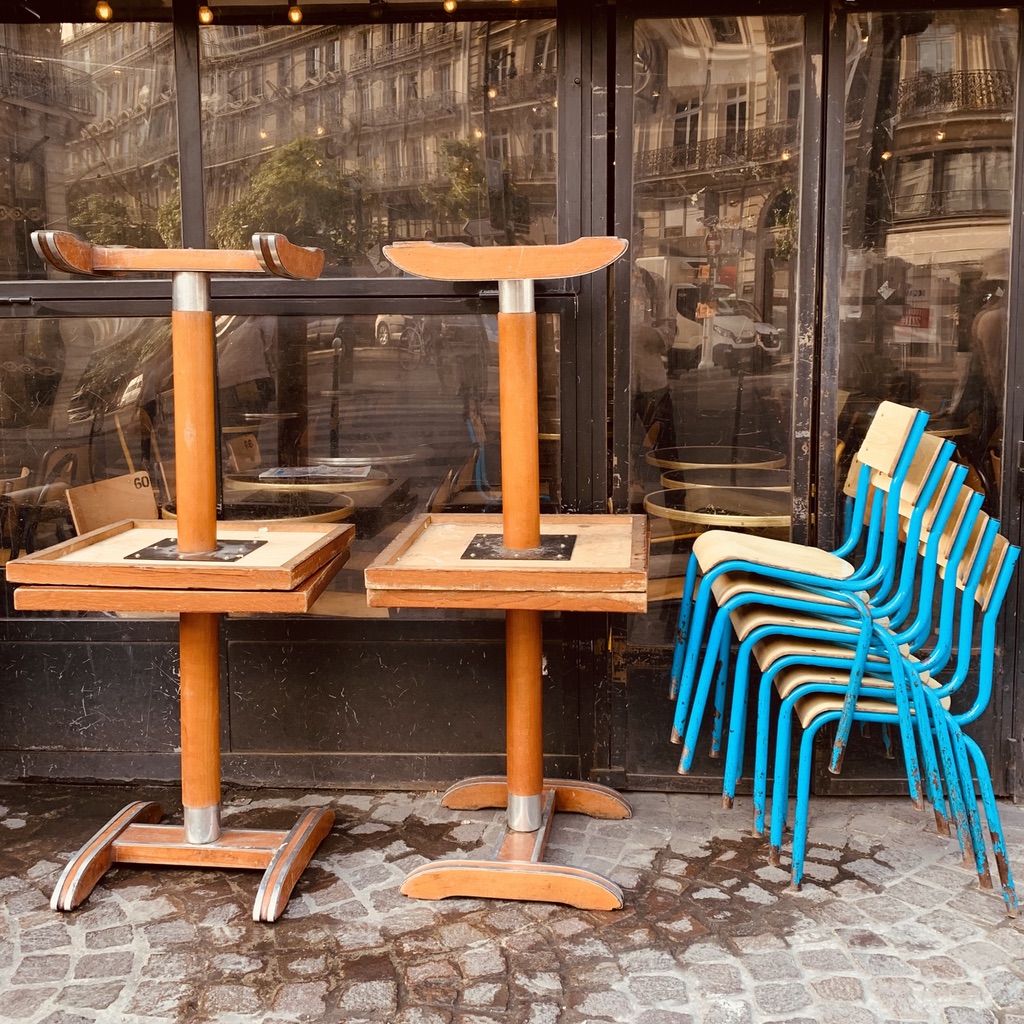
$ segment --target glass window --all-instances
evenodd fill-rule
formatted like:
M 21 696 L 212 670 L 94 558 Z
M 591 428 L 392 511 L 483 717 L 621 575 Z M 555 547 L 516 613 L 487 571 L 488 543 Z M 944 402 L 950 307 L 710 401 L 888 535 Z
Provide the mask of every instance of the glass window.
M 650 519 L 652 593 L 677 598 L 691 540 L 711 525 L 788 536 L 791 497 L 789 461 L 792 400 L 794 296 L 799 175 L 799 125 L 784 97 L 798 95 L 803 63 L 802 18 L 642 19 L 635 24 L 633 210 L 630 340 L 632 361 L 630 503 L 634 511 L 647 510 Z M 631 617 L 631 630 L 661 630 L 669 619 L 655 606 L 645 620 Z
M 141 23 L 128 26 L 105 24 L 0 24 L 0 280 L 61 276 L 45 267 L 32 248 L 31 231 L 44 228 L 70 230 L 95 243 L 156 246 L 179 245 L 180 228 L 175 97 L 168 69 L 173 63 L 171 29 L 165 24 Z
M 978 9 L 967 11 L 864 13 L 850 28 L 846 125 L 847 174 L 844 195 L 844 246 L 839 330 L 839 438 L 851 452 L 878 402 L 889 397 L 930 411 L 930 428 L 955 440 L 960 458 L 970 467 L 969 482 L 989 496 L 988 511 L 997 512 L 1006 354 L 1011 178 L 1018 36 L 1017 12 Z
M 388 241 L 424 236 L 482 244 L 550 241 L 554 229 L 557 121 L 553 23 L 549 19 L 474 23 L 380 24 L 328 29 L 306 23 L 288 27 L 210 25 L 200 33 L 204 104 L 203 155 L 206 172 L 206 214 L 210 238 L 221 247 L 245 246 L 254 230 L 280 231 L 297 243 L 325 249 L 328 276 L 379 276 L 372 254 Z M 226 75 L 268 65 L 277 65 L 277 88 L 267 90 L 260 103 L 234 104 Z M 291 70 L 297 63 L 304 73 L 302 82 L 291 81 Z M 336 56 L 344 78 L 329 74 Z
M 224 520 L 293 518 L 354 523 L 357 532 L 351 559 L 317 609 L 324 614 L 367 615 L 361 568 L 418 512 L 500 512 L 500 477 L 496 315 L 409 315 L 395 312 L 372 317 L 221 314 L 215 321 Z M 9 319 L 4 330 L 2 484 L 1 544 L 5 552 L 35 550 L 74 535 L 64 489 L 91 481 L 144 470 L 150 477 L 156 505 L 167 517 L 176 515 L 170 318 L 164 317 Z M 542 500 L 551 510 L 560 502 L 558 374 L 559 320 L 541 313 L 538 326 Z

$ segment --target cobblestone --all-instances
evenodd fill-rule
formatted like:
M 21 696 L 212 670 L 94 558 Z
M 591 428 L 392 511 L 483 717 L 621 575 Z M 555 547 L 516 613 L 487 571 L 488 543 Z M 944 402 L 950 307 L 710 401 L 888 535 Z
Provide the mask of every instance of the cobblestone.
M 49 894 L 68 856 L 131 796 L 113 787 L 0 786 L 0 964 L 0 1023 L 20 1024 L 619 1024 L 1024 1024 L 1024 925 L 1006 917 L 998 890 L 982 891 L 971 871 L 960 867 L 956 845 L 936 835 L 904 800 L 815 799 L 811 862 L 802 892 L 791 891 L 786 869 L 768 866 L 763 841 L 749 836 L 713 796 L 633 793 L 634 819 L 624 822 L 558 816 L 547 855 L 620 880 L 627 903 L 619 912 L 587 912 L 560 905 L 463 899 L 417 902 L 398 890 L 411 867 L 445 855 L 486 856 L 502 830 L 499 812 L 445 812 L 432 794 L 230 792 L 224 816 L 240 826 L 259 826 L 261 816 L 319 803 L 333 803 L 338 821 L 300 880 L 282 918 L 271 926 L 250 920 L 259 876 L 251 872 L 120 867 L 108 873 L 79 909 L 62 915 L 48 909 Z M 1011 855 L 1024 847 L 1024 808 L 1001 807 Z

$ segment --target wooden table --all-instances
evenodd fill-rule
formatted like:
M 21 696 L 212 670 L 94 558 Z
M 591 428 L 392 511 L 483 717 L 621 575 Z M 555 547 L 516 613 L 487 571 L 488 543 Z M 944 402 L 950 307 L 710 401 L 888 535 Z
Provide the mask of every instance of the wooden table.
M 181 499 L 176 522 L 126 520 L 7 564 L 7 579 L 20 584 L 14 594 L 17 609 L 179 613 L 181 744 L 183 824 L 161 824 L 162 808 L 149 801 L 134 801 L 122 809 L 83 846 L 63 871 L 50 902 L 55 910 L 70 910 L 84 900 L 108 869 L 118 863 L 264 870 L 252 913 L 255 920 L 273 921 L 283 912 L 295 883 L 335 821 L 331 809 L 308 808 L 290 831 L 221 828 L 219 617 L 226 612 L 306 612 L 347 558 L 353 528 L 326 524 L 216 523 L 216 463 L 213 316 L 209 309 L 209 273 L 268 273 L 286 277 L 316 278 L 323 266 L 323 253 L 293 246 L 282 235 L 254 235 L 251 251 L 121 249 L 93 246 L 63 232 L 35 232 L 32 238 L 41 256 L 62 272 L 93 274 L 164 271 L 172 273 L 172 338 L 174 379 L 180 384 L 174 391 L 176 486 Z
M 506 775 L 471 778 L 452 786 L 441 799 L 445 806 L 458 809 L 507 808 L 507 829 L 493 857 L 487 860 L 440 860 L 420 867 L 407 876 L 401 891 L 417 898 L 435 899 L 456 895 L 562 902 L 589 909 L 615 909 L 624 902 L 619 886 L 593 872 L 542 861 L 555 810 L 575 811 L 604 818 L 627 818 L 631 812 L 627 801 L 606 786 L 543 778 L 541 675 L 543 610 L 643 611 L 646 607 L 647 536 L 644 516 L 541 516 L 538 438 L 537 341 L 533 280 L 585 275 L 608 265 L 625 252 L 626 242 L 613 238 L 584 238 L 568 245 L 484 247 L 428 243 L 401 243 L 384 248 L 389 261 L 408 273 L 437 280 L 498 281 L 499 396 L 501 427 L 501 516 L 431 514 L 417 518 L 365 571 L 368 604 L 380 607 L 504 608 L 506 621 Z

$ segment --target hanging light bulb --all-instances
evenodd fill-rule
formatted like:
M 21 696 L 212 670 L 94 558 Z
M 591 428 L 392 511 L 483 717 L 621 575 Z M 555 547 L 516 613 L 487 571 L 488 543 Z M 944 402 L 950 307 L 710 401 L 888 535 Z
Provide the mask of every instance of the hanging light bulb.
M 296 3 L 289 6 L 287 14 L 288 20 L 293 24 L 298 24 L 302 21 L 303 15 L 300 5 Z
M 110 21 L 113 16 L 113 10 L 110 4 L 105 0 L 98 0 L 94 11 L 96 18 L 102 21 Z
M 444 0 L 442 5 L 445 12 L 449 14 L 453 13 L 457 7 L 457 0 Z
M 207 25 L 211 24 L 214 19 L 213 13 L 210 7 L 204 4 L 199 7 L 198 12 L 198 19 L 200 24 Z

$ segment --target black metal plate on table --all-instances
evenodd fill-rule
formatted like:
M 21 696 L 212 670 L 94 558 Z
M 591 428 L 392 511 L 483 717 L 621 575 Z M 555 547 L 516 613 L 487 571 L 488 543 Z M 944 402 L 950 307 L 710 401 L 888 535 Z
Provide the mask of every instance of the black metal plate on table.
M 218 540 L 216 547 L 213 551 L 198 554 L 179 552 L 176 539 L 170 537 L 162 539 L 147 547 L 124 556 L 125 559 L 140 560 L 223 562 L 235 562 L 268 542 L 265 540 Z
M 502 534 L 488 534 L 482 533 L 475 536 L 462 555 L 463 559 L 566 561 L 571 559 L 577 535 L 542 535 L 540 547 L 529 549 L 509 549 L 504 546 L 504 538 Z

